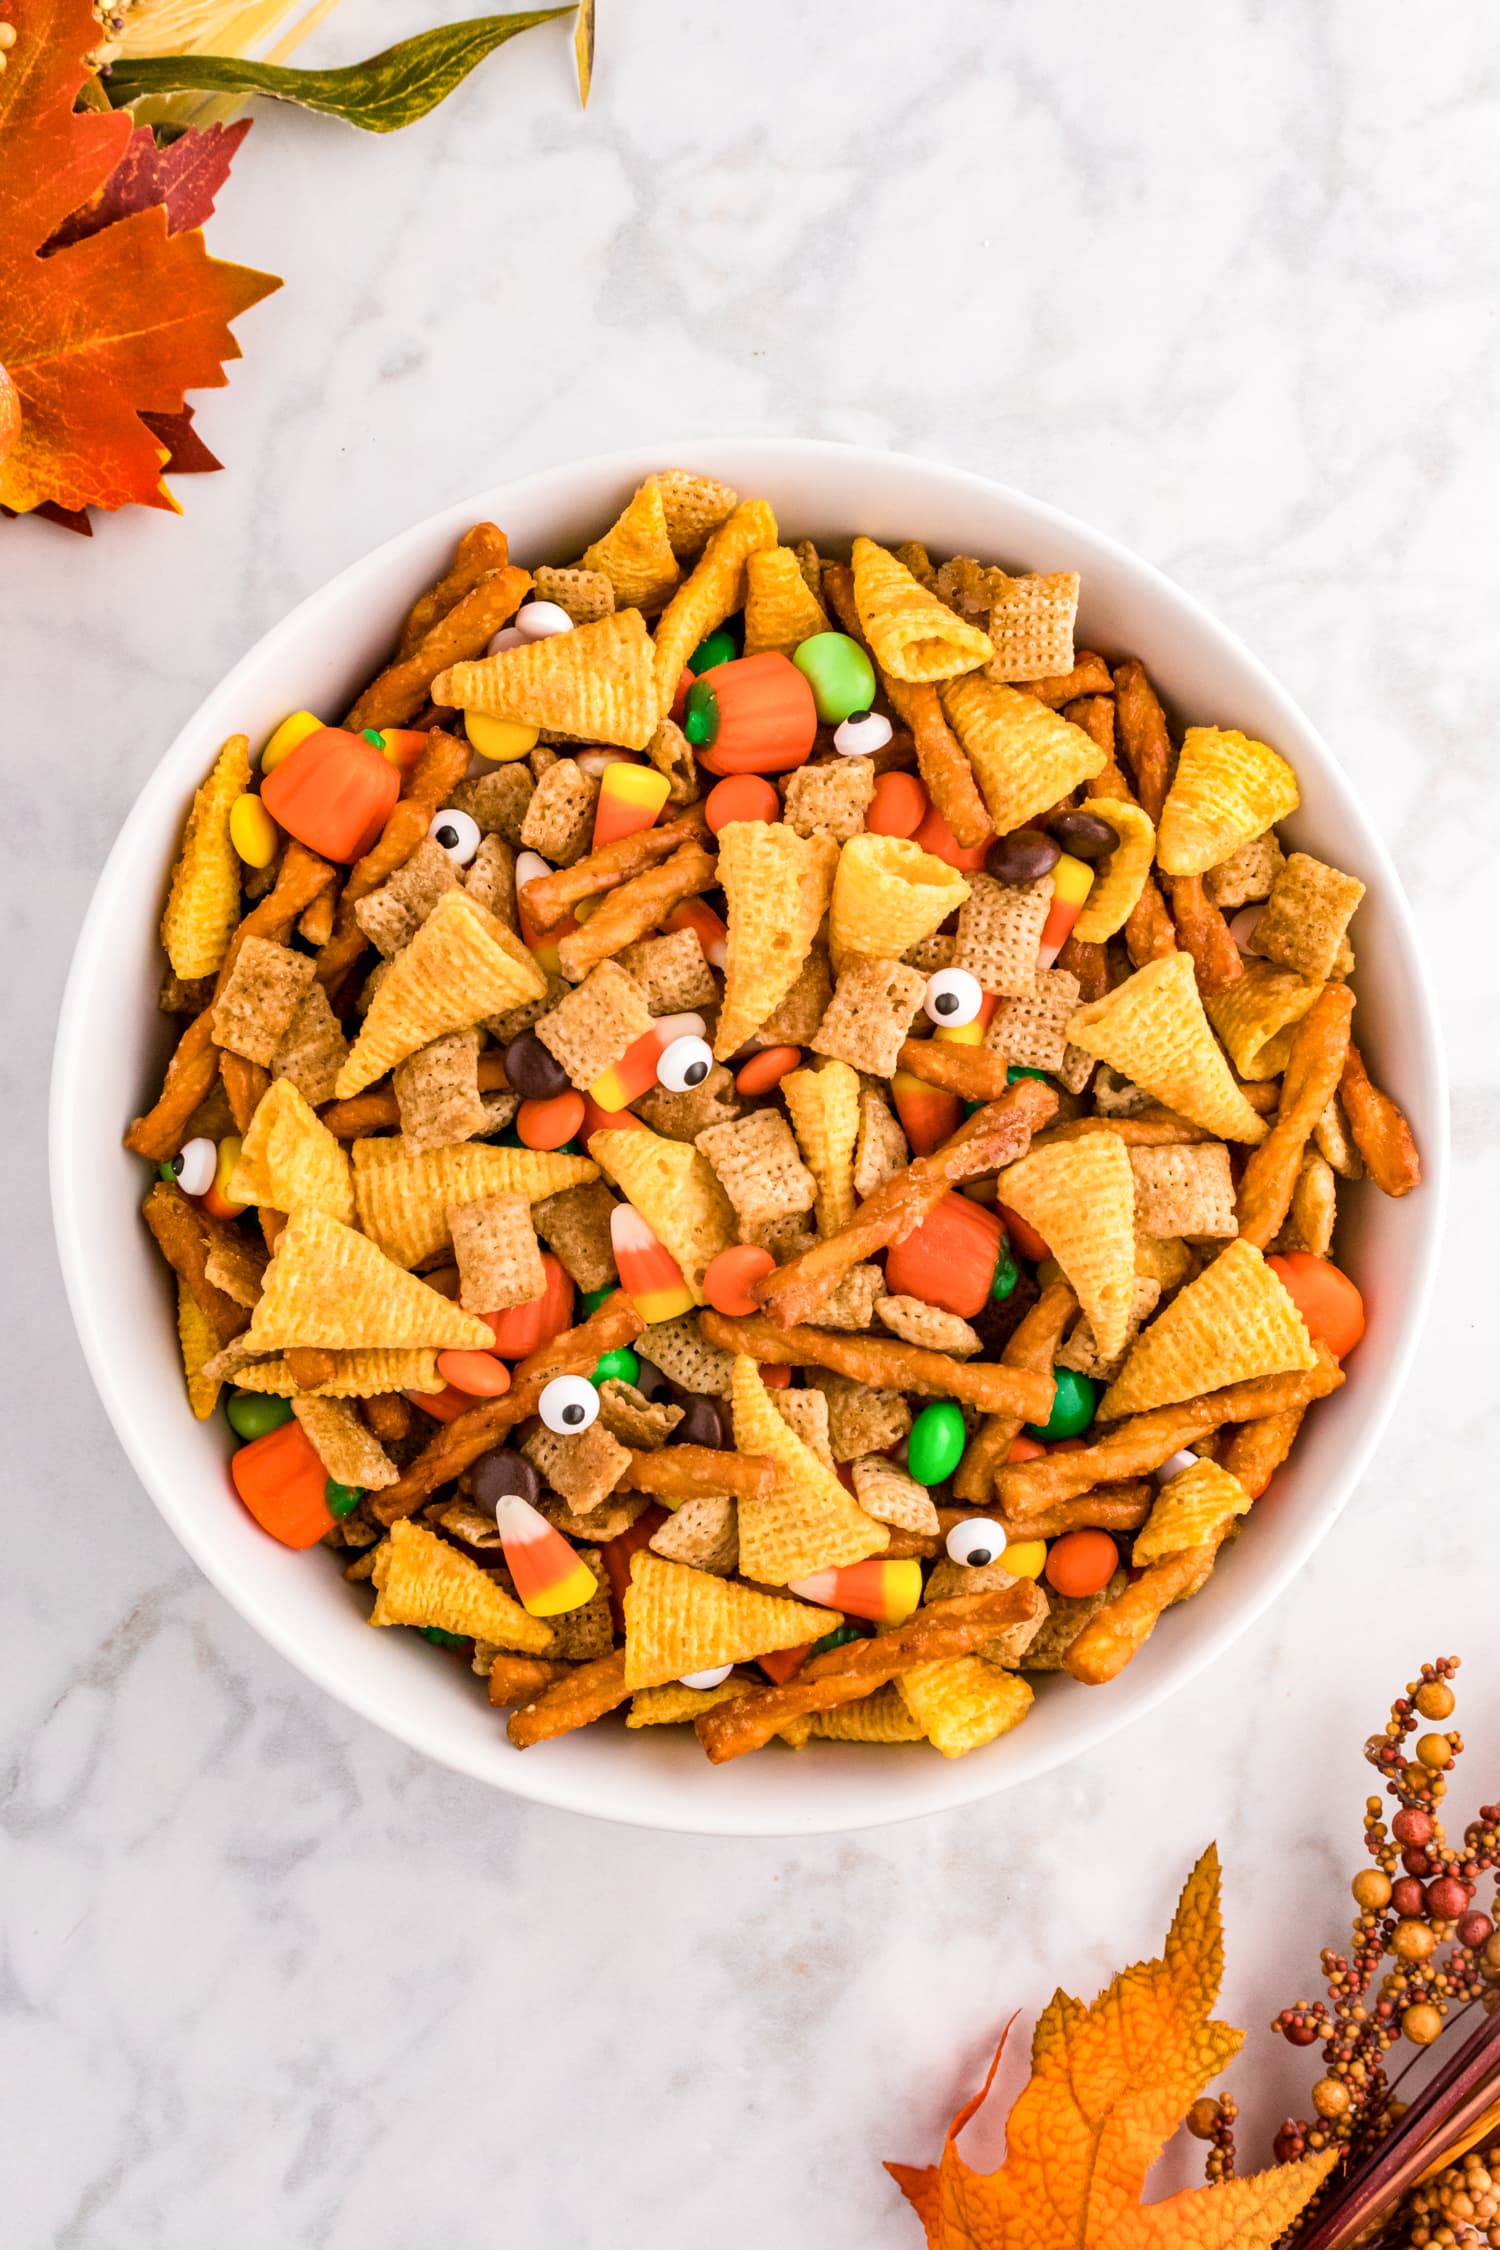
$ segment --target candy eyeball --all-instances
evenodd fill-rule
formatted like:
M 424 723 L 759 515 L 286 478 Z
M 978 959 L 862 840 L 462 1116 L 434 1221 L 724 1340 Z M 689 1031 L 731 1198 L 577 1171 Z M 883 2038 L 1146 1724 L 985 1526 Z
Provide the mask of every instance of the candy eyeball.
M 730 1663 L 681 1676 L 678 1684 L 693 1690 L 708 1690 L 718 1687 L 728 1678 L 733 1668 Z
M 834 749 L 844 755 L 869 755 L 887 746 L 891 740 L 893 731 L 890 720 L 882 714 L 870 710 L 853 715 L 839 723 L 834 735 Z
M 516 625 L 512 624 L 501 628 L 492 635 L 486 646 L 486 655 L 492 656 L 523 645 L 527 637 Z
M 538 1411 L 545 1426 L 560 1435 L 578 1435 L 595 1421 L 599 1412 L 599 1398 L 596 1389 L 586 1378 L 575 1375 L 563 1375 L 555 1378 L 546 1385 L 540 1397 Z
M 948 1533 L 945 1543 L 948 1556 L 957 1564 L 972 1567 L 979 1567 L 999 1561 L 1007 1545 L 1005 1530 L 996 1522 L 981 1515 L 960 1520 Z
M 573 620 L 559 604 L 545 601 L 536 601 L 526 605 L 518 612 L 514 622 L 515 629 L 523 641 L 535 641 L 573 630 Z
M 713 1065 L 712 1051 L 703 1037 L 687 1035 L 672 1040 L 662 1053 L 657 1064 L 657 1083 L 665 1089 L 676 1092 L 689 1091 L 704 1083 Z
M 951 967 L 937 972 L 928 979 L 923 1003 L 924 1011 L 930 1021 L 941 1028 L 967 1025 L 978 1018 L 984 998 L 979 981 L 969 971 Z
M 213 1139 L 198 1137 L 187 1142 L 173 1161 L 173 1170 L 182 1192 L 191 1197 L 200 1197 L 212 1186 L 217 1168 L 217 1149 Z
M 456 866 L 466 866 L 475 858 L 481 841 L 481 833 L 477 823 L 469 814 L 455 808 L 444 808 L 435 815 L 427 832 Z

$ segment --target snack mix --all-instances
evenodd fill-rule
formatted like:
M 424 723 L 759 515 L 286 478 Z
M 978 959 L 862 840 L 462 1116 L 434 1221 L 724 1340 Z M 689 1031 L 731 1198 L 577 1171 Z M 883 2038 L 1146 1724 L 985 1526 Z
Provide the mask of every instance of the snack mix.
M 1200 1589 L 1363 1333 L 1362 1298 L 1333 1258 L 1340 1181 L 1404 1195 L 1420 1178 L 1410 1131 L 1351 1039 L 1357 877 L 1281 842 L 1298 777 L 1274 748 L 1218 724 L 1173 731 L 1140 661 L 1074 647 L 1079 581 L 854 537 L 850 562 L 782 542 L 771 507 L 690 472 L 653 475 L 582 556 L 521 569 L 494 524 L 476 524 L 400 625 L 390 661 L 336 725 L 297 711 L 260 748 L 227 741 L 191 806 L 162 921 L 164 1008 L 180 1026 L 159 1099 L 125 1139 L 156 1170 L 143 1213 L 172 1273 L 189 1403 L 205 1419 L 225 1400 L 237 1497 L 272 1538 L 329 1548 L 374 1598 L 369 1620 L 465 1652 L 521 1748 L 625 1710 L 627 1728 L 690 1723 L 714 1763 L 770 1742 L 921 1743 L 957 1757 L 1021 1723 L 1043 1672 L 1106 1683 L 1140 1650 L 1165 1608 Z

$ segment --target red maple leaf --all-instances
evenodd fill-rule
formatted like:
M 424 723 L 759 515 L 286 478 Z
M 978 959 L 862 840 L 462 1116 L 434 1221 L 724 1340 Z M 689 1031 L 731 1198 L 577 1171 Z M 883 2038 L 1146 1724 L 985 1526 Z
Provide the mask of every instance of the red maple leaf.
M 231 163 L 251 124 L 248 118 L 233 124 L 186 128 L 175 141 L 160 147 L 149 125 L 133 130 L 121 158 L 103 185 L 61 224 L 44 247 L 48 255 L 137 211 L 160 205 L 166 211 L 169 234 L 203 226 L 213 211 L 215 198 L 228 176 Z
M 9 12 L 19 34 L 0 82 L 0 359 L 19 393 L 21 430 L 0 467 L 0 504 L 21 512 L 47 505 L 49 514 L 126 505 L 176 506 L 161 479 L 189 390 L 223 385 L 225 362 L 240 355 L 228 322 L 277 286 L 276 278 L 210 258 L 192 216 L 210 204 L 232 150 L 219 139 L 171 164 L 171 148 L 126 164 L 116 217 L 108 190 L 136 140 L 129 116 L 73 109 L 99 29 L 88 0 L 13 0 Z M 81 211 L 88 231 L 79 236 L 64 224 Z M 171 417 L 160 435 L 145 417 Z

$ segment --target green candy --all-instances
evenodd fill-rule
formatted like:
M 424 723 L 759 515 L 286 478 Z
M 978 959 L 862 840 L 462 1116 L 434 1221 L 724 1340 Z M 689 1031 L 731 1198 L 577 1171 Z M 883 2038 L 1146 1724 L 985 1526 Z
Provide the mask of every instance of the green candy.
M 696 747 L 711 747 L 717 737 L 720 720 L 718 696 L 709 680 L 697 680 L 689 691 L 684 712 L 683 731 L 687 740 Z
M 468 1637 L 449 1632 L 439 1627 L 418 1628 L 422 1636 L 436 1646 L 452 1648 L 462 1648 L 468 1646 Z
M 1004 1302 L 1015 1289 L 1019 1276 L 1019 1265 L 1007 1246 L 996 1268 L 990 1290 L 991 1299 L 998 1302 Z
M 833 1649 L 866 1636 L 857 1625 L 846 1623 L 826 1634 L 812 1644 L 808 1653 L 814 1655 Z
M 359 1504 L 363 1496 L 363 1488 L 345 1484 L 330 1478 L 325 1485 L 325 1502 L 330 1512 L 337 1520 L 349 1516 Z
M 1013 1066 L 1008 1067 L 1007 1076 L 1008 1083 L 1013 1083 L 1024 1077 L 1034 1078 L 1046 1084 L 1047 1074 L 1041 1070 L 1030 1066 Z
M 688 658 L 688 668 L 695 676 L 714 667 L 734 660 L 738 654 L 735 637 L 726 627 L 719 627 L 708 635 Z
M 795 650 L 792 661 L 809 681 L 820 721 L 835 725 L 854 715 L 868 711 L 873 704 L 876 684 L 873 666 L 867 654 L 850 636 L 831 631 L 812 636 Z
M 235 1392 L 227 1402 L 226 1413 L 231 1428 L 237 1436 L 249 1442 L 265 1435 L 292 1419 L 292 1408 L 288 1401 L 279 1397 L 246 1392 Z
M 600 1288 L 582 1293 L 581 1304 L 585 1317 L 589 1316 L 616 1293 L 617 1285 L 611 1284 Z
M 596 1385 L 601 1385 L 606 1379 L 617 1378 L 633 1385 L 637 1382 L 640 1372 L 640 1363 L 636 1355 L 627 1348 L 622 1347 L 605 1353 L 600 1357 L 589 1379 Z
M 1056 1385 L 1055 1397 L 1050 1417 L 1044 1425 L 1026 1425 L 1026 1434 L 1039 1442 L 1046 1443 L 1080 1435 L 1094 1420 L 1099 1387 L 1088 1377 L 1072 1369 L 1055 1367 L 1053 1371 Z
M 919 1483 L 930 1487 L 940 1483 L 956 1470 L 965 1450 L 965 1427 L 962 1413 L 956 1402 L 944 1400 L 930 1403 L 917 1415 L 908 1439 L 907 1472 Z

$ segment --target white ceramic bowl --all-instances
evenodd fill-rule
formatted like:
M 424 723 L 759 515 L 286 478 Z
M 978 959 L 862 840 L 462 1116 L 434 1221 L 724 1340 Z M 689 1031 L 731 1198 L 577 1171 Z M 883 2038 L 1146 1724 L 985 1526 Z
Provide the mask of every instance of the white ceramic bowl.
M 52 1094 L 51 1157 L 56 1224 L 67 1287 L 89 1367 L 125 1449 L 164 1518 L 221 1592 L 308 1678 L 406 1743 L 478 1779 L 543 1803 L 667 1830 L 768 1834 L 848 1830 L 960 1805 L 1044 1772 L 1100 1741 L 1189 1681 L 1271 1602 L 1334 1522 L 1373 1452 L 1411 1359 L 1432 1282 L 1444 1200 L 1447 1126 L 1443 1066 L 1434 1010 L 1409 912 L 1387 854 L 1329 749 L 1257 660 L 1174 585 L 1097 532 L 1002 486 L 917 460 L 827 443 L 754 440 L 660 445 L 548 471 L 474 495 L 391 540 L 303 602 L 232 670 L 167 751 L 116 841 L 82 929 L 61 1014 Z M 1272 742 L 1296 766 L 1304 800 L 1290 833 L 1368 884 L 1357 922 L 1360 1040 L 1414 1123 L 1427 1175 L 1421 1192 L 1394 1204 L 1368 1185 L 1345 1195 L 1341 1248 L 1366 1294 L 1370 1325 L 1343 1389 L 1312 1414 L 1291 1461 L 1203 1593 L 1170 1615 L 1126 1673 L 1104 1690 L 1051 1680 L 1018 1733 L 954 1763 L 921 1746 L 887 1750 L 821 1744 L 799 1755 L 773 1749 L 713 1770 L 687 1730 L 599 1728 L 517 1754 L 466 1668 L 409 1635 L 368 1630 L 366 1597 L 346 1587 L 329 1556 L 289 1552 L 261 1534 L 231 1493 L 223 1418 L 198 1425 L 186 1408 L 165 1275 L 138 1215 L 146 1169 L 119 1148 L 119 1130 L 154 1096 L 170 1037 L 157 1008 L 159 909 L 185 810 L 223 737 L 242 730 L 256 743 L 291 708 L 337 712 L 381 658 L 405 604 L 440 572 L 461 529 L 482 516 L 503 524 L 520 561 L 576 554 L 647 472 L 667 461 L 699 468 L 773 502 L 785 534 L 845 548 L 852 532 L 1083 573 L 1081 645 L 1141 655 L 1178 721 L 1228 723 Z

